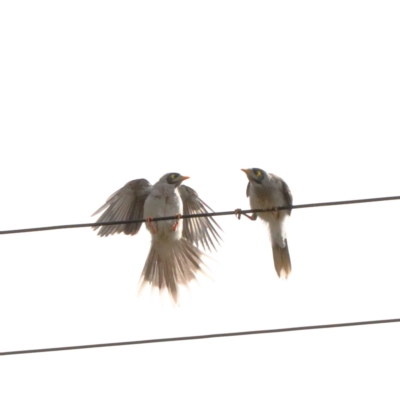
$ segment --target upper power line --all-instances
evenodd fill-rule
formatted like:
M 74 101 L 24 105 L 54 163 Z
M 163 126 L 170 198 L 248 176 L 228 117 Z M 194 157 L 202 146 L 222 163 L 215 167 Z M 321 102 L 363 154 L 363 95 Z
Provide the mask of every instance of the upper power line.
M 273 209 L 257 209 L 241 210 L 241 213 L 269 212 L 277 210 L 297 209 L 308 208 L 332 206 L 340 206 L 344 205 L 377 202 L 396 200 L 400 200 L 400 196 L 393 196 L 387 197 L 372 198 L 352 200 L 329 202 L 313 203 L 280 207 Z M 114 225 L 146 222 L 146 219 L 138 219 L 134 220 L 115 221 L 107 222 L 99 222 L 50 226 L 42 227 L 8 230 L 0 231 L 1 235 L 44 231 L 55 230 L 78 228 L 95 227 L 109 225 Z M 189 218 L 214 217 L 219 216 L 233 215 L 237 214 L 237 210 L 229 211 L 183 215 L 180 218 L 184 219 Z M 163 217 L 153 218 L 153 221 L 160 221 L 176 219 L 176 216 Z

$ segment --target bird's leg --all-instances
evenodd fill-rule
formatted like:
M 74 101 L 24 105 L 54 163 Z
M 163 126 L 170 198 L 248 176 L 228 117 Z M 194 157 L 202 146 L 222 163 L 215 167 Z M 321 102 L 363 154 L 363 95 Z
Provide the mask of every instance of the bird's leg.
M 180 214 L 176 214 L 175 217 L 177 220 L 174 224 L 172 228 L 172 232 L 173 231 L 175 232 L 177 229 L 179 223 L 179 219 L 183 216 Z
M 156 231 L 154 226 L 152 222 L 153 220 L 153 218 L 151 217 L 147 217 L 146 220 L 147 223 L 149 224 L 150 230 L 152 234 L 156 234 Z
M 234 212 L 236 217 L 240 220 L 242 214 L 248 218 L 253 221 L 257 219 L 257 215 L 254 213 L 250 216 L 245 213 L 244 214 L 240 208 L 239 209 L 235 209 L 235 211 Z
M 280 217 L 280 213 L 279 211 L 276 207 L 272 209 L 272 214 L 273 216 L 277 221 Z

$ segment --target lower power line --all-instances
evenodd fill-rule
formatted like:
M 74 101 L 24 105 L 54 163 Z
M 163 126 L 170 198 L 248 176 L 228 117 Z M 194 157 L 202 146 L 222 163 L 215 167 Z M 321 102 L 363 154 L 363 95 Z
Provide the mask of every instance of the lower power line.
M 123 342 L 119 342 L 87 345 L 49 348 L 26 350 L 21 350 L 5 352 L 0 352 L 0 356 L 24 354 L 49 352 L 73 350 L 79 350 L 95 348 L 120 346 L 137 345 L 168 342 L 191 340 L 207 339 L 239 336 L 263 334 L 281 333 L 297 331 L 323 329 L 332 328 L 339 328 L 355 326 L 394 323 L 400 322 L 400 318 L 396 319 L 377 320 L 356 322 L 332 324 L 295 327 L 283 328 L 264 330 L 249 331 L 226 333 L 191 336 L 178 337 L 154 339 L 143 340 Z

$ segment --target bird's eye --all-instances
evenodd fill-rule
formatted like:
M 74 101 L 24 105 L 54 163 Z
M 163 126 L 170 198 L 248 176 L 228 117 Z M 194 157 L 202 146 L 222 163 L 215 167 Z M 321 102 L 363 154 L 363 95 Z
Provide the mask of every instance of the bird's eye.
M 170 177 L 173 181 L 175 178 L 175 174 L 171 174 Z
M 257 170 L 256 173 L 256 175 L 258 178 L 262 175 L 260 170 Z

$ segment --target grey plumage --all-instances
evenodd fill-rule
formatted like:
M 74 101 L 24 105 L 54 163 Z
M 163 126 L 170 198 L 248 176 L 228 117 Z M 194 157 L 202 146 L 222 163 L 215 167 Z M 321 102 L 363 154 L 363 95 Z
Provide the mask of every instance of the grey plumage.
M 251 168 L 249 169 L 243 169 L 249 180 L 246 191 L 246 193 L 249 198 L 251 208 L 258 209 L 274 209 L 285 206 L 291 206 L 293 203 L 293 198 L 290 189 L 284 180 L 277 176 L 257 168 Z M 291 210 L 276 210 L 274 211 L 254 214 L 248 218 L 255 220 L 258 216 L 268 224 L 271 237 L 271 241 L 275 268 L 278 276 L 287 278 L 291 272 L 291 263 L 286 235 L 285 224 L 285 219 L 290 216 Z
M 124 186 L 109 197 L 104 205 L 92 214 L 93 216 L 102 212 L 106 211 L 98 218 L 97 222 L 109 222 L 123 220 L 130 220 L 143 219 L 143 209 L 144 203 L 152 188 L 151 184 L 145 179 L 137 179 L 129 182 Z M 131 223 L 133 224 L 108 225 L 92 228 L 95 230 L 99 229 L 98 234 L 100 236 L 106 236 L 122 232 L 128 235 L 135 235 L 139 230 L 141 226 L 141 223 Z
M 109 197 L 104 205 L 92 215 L 103 212 L 97 222 L 106 222 L 135 219 L 147 219 L 146 227 L 152 234 L 152 244 L 139 283 L 139 292 L 148 284 L 156 287 L 160 290 L 166 289 L 174 301 L 178 303 L 179 291 L 179 285 L 186 286 L 191 281 L 196 279 L 196 274 L 203 271 L 202 251 L 195 246 L 201 245 L 205 249 L 215 248 L 221 239 L 218 230 L 222 230 L 213 218 L 208 217 L 179 219 L 163 221 L 152 221 L 153 218 L 186 214 L 193 214 L 206 213 L 212 210 L 198 195 L 192 188 L 181 184 L 183 180 L 189 178 L 176 173 L 168 173 L 161 177 L 157 183 L 152 185 L 145 179 L 132 180 Z M 140 229 L 142 223 L 112 225 L 92 228 L 98 231 L 98 236 L 106 236 L 122 232 L 128 235 L 135 235 Z
M 185 286 L 193 280 L 196 280 L 196 274 L 203 272 L 202 265 L 203 263 L 201 258 L 202 252 L 185 238 L 178 240 L 171 240 L 169 241 L 156 239 L 152 241 L 151 247 L 143 269 L 139 284 L 139 293 L 149 284 L 157 287 L 161 290 L 166 288 L 175 303 L 178 303 L 179 295 L 179 285 Z
M 197 218 L 186 219 L 183 228 L 182 236 L 197 246 L 200 244 L 206 250 L 216 250 L 215 243 L 219 244 L 220 236 L 217 229 L 221 229 L 216 221 L 211 217 L 203 217 Z M 179 190 L 183 205 L 183 215 L 194 214 L 201 214 L 210 212 L 214 212 L 206 203 L 199 198 L 197 193 L 191 188 L 184 185 L 180 185 Z

